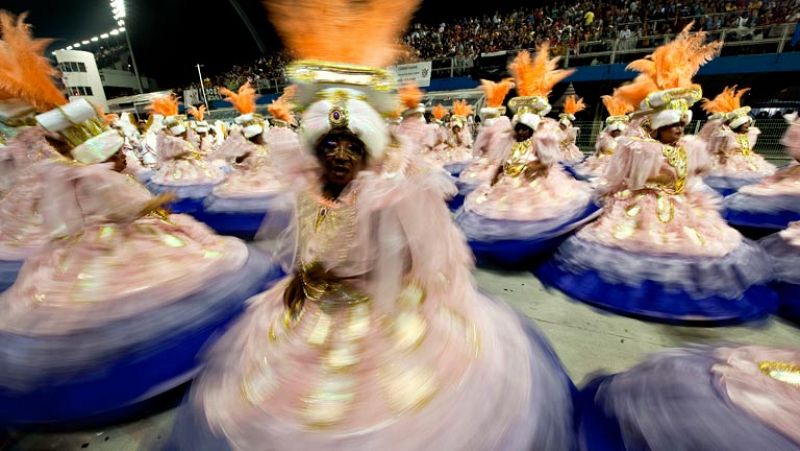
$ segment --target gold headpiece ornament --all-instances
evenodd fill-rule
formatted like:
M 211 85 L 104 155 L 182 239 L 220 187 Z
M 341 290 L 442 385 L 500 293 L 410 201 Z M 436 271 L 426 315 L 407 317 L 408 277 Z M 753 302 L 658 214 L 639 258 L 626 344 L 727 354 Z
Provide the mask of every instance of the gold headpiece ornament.
M 635 109 L 630 104 L 618 97 L 606 95 L 602 97 L 602 101 L 609 115 L 605 121 L 607 125 L 616 122 L 628 123 L 630 119 L 627 114 Z
M 711 118 L 721 118 L 726 122 L 731 123 L 732 128 L 736 128 L 741 125 L 752 120 L 749 114 L 752 109 L 748 106 L 741 106 L 741 100 L 743 95 L 749 91 L 749 87 L 737 91 L 735 84 L 733 87 L 727 87 L 718 95 L 712 100 L 704 99 L 702 107 L 709 114 Z
M 575 69 L 565 70 L 557 68 L 560 57 L 550 58 L 549 53 L 549 43 L 543 43 L 537 47 L 537 51 L 533 60 L 527 51 L 520 52 L 510 65 L 509 69 L 515 80 L 515 86 L 518 96 L 512 99 L 509 103 L 511 110 L 518 114 L 531 113 L 545 116 L 551 109 L 547 98 L 555 85 L 572 74 Z
M 707 36 L 705 32 L 690 32 L 693 23 L 689 23 L 674 40 L 657 48 L 652 54 L 628 64 L 627 69 L 640 72 L 634 81 L 615 90 L 615 95 L 632 105 L 637 105 L 640 111 L 634 115 L 656 115 L 660 112 L 667 110 L 680 113 L 683 120 L 691 119 L 690 107 L 702 97 L 702 88 L 691 80 L 701 67 L 716 56 L 721 48 L 722 42 L 705 43 Z M 661 124 L 666 120 L 672 120 L 674 115 L 663 115 L 650 124 L 657 128 L 668 124 Z
M 562 121 L 568 120 L 569 121 L 575 121 L 575 114 L 583 110 L 587 107 L 582 98 L 578 98 L 574 95 L 569 95 L 565 100 L 563 111 L 559 116 Z

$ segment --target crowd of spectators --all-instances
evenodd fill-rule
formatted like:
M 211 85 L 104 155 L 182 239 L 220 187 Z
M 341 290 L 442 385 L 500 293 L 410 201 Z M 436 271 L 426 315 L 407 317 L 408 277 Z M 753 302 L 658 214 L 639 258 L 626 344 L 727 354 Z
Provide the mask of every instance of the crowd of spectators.
M 461 18 L 448 22 L 433 24 L 415 23 L 403 39 L 407 50 L 402 62 L 452 58 L 457 69 L 470 67 L 480 54 L 512 49 L 531 48 L 544 41 L 549 41 L 556 54 L 563 53 L 568 49 L 573 53 L 609 50 L 614 43 L 622 50 L 659 44 L 652 37 L 674 34 L 691 21 L 695 21 L 695 27 L 713 32 L 724 29 L 736 31 L 726 34 L 726 40 L 751 37 L 756 27 L 800 21 L 800 0 L 668 0 L 656 2 L 641 0 L 586 0 L 572 3 L 550 0 L 548 4 L 480 17 Z M 224 86 L 233 89 L 247 81 L 264 88 L 268 80 L 282 77 L 283 68 L 290 57 L 281 53 L 261 57 L 252 64 L 233 67 L 230 71 L 210 78 L 210 86 Z

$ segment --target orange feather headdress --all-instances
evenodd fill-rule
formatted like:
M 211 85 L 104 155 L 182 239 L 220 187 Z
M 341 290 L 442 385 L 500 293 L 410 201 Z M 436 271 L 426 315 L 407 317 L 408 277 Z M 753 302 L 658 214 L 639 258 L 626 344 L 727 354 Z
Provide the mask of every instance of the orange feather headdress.
M 432 109 L 432 114 L 436 120 L 442 120 L 442 118 L 444 118 L 447 113 L 447 109 L 443 106 L 440 104 L 436 104 Z
M 704 99 L 702 107 L 706 112 L 711 114 L 716 113 L 730 113 L 742 107 L 741 102 L 741 97 L 751 89 L 747 88 L 737 90 L 736 84 L 732 87 L 727 87 L 718 95 L 712 100 Z
M 544 43 L 539 46 L 533 59 L 527 51 L 520 52 L 510 65 L 509 69 L 515 80 L 516 89 L 519 96 L 527 97 L 536 96 L 546 98 L 550 93 L 555 85 L 572 74 L 575 69 L 565 70 L 556 68 L 561 57 L 549 58 L 549 43 Z
M 502 107 L 506 96 L 507 96 L 511 89 L 514 85 L 512 79 L 508 78 L 496 83 L 488 80 L 482 79 L 481 82 L 481 88 L 485 94 L 487 107 L 492 108 L 497 108 Z
M 569 95 L 565 100 L 563 111 L 565 113 L 573 116 L 577 113 L 585 110 L 586 106 L 584 102 L 583 98 L 578 98 L 574 95 Z
M 423 97 L 423 92 L 413 83 L 409 82 L 401 86 L 398 92 L 400 100 L 406 110 L 416 109 L 419 105 Z
M 195 118 L 196 121 L 203 121 L 205 117 L 206 109 L 205 105 L 201 105 L 199 108 L 192 106 L 188 109 L 188 114 Z
M 633 111 L 633 106 L 625 101 L 618 97 L 606 95 L 602 97 L 602 101 L 609 115 L 613 117 L 625 116 L 629 112 Z
M 226 100 L 233 104 L 234 108 L 242 115 L 250 114 L 255 112 L 255 100 L 256 94 L 254 89 L 250 86 L 249 82 L 247 82 L 240 86 L 237 93 L 235 93 L 228 89 L 223 87 L 219 89 L 219 93 L 224 96 Z
M 51 41 L 47 39 L 34 39 L 31 34 L 29 25 L 25 23 L 25 13 L 15 18 L 7 12 L 0 10 L 0 79 L 0 101 L 19 100 L 26 102 L 40 112 L 48 111 L 58 106 L 66 105 L 67 100 L 54 81 L 59 72 L 51 66 L 49 60 L 42 55 Z
M 271 116 L 275 119 L 283 122 L 287 124 L 293 124 L 295 121 L 292 111 L 293 106 L 291 100 L 295 93 L 295 86 L 290 86 L 285 89 L 283 94 L 277 99 L 270 103 L 267 108 Z
M 452 112 L 453 116 L 457 116 L 462 118 L 466 118 L 467 116 L 471 115 L 473 111 L 471 106 L 464 100 L 457 100 L 453 102 L 452 108 Z
M 153 100 L 149 108 L 153 113 L 168 117 L 178 115 L 179 111 L 178 107 L 179 103 L 174 94 L 163 96 Z
M 723 43 L 719 41 L 706 44 L 707 35 L 704 31 L 690 32 L 694 23 L 689 23 L 674 40 L 657 48 L 652 54 L 642 59 L 634 61 L 628 65 L 627 69 L 636 71 L 640 73 L 632 82 L 617 89 L 615 94 L 631 105 L 640 105 L 650 94 L 662 91 L 672 90 L 676 92 L 681 90 L 701 92 L 700 86 L 691 82 L 694 76 L 702 66 L 717 56 Z M 694 102 L 699 101 L 699 96 L 693 94 Z

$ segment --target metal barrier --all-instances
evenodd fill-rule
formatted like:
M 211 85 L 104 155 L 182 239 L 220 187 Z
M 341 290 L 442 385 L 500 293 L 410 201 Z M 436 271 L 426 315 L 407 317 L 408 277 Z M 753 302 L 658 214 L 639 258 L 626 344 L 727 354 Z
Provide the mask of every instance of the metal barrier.
M 786 154 L 783 146 L 780 141 L 788 126 L 783 119 L 756 119 L 755 126 L 759 128 L 761 132 L 758 138 L 755 151 L 761 154 L 766 158 L 773 161 L 789 161 L 791 158 Z M 597 136 L 605 125 L 602 121 L 576 121 L 575 125 L 580 128 L 576 144 L 585 153 L 590 154 L 594 152 L 594 148 Z M 686 132 L 692 134 L 698 133 L 706 121 L 704 120 L 694 120 L 686 127 Z

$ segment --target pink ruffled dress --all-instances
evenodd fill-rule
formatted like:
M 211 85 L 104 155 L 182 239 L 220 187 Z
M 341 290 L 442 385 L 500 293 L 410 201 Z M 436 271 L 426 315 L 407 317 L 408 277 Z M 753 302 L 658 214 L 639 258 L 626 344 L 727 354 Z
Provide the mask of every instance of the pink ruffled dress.
M 473 145 L 473 153 L 477 159 L 461 172 L 458 180 L 459 194 L 465 196 L 479 186 L 492 180 L 503 160 L 505 154 L 513 142 L 513 130 L 510 119 L 505 116 L 487 120 L 485 125 L 480 129 Z
M 555 360 L 544 352 L 547 346 L 530 338 L 537 336 L 504 304 L 487 299 L 476 290 L 470 274 L 470 256 L 442 201 L 446 193 L 455 190 L 446 175 L 418 158 L 414 149 L 393 149 L 382 166 L 364 170 L 335 202 L 321 199 L 314 176 L 317 166 L 312 160 L 306 167 L 312 172 L 302 177 L 291 170 L 298 193 L 288 229 L 284 220 L 279 221 L 278 248 L 286 250 L 295 275 L 250 300 L 249 311 L 212 352 L 208 368 L 193 386 L 189 404 L 177 422 L 174 439 L 178 449 L 379 450 L 453 450 L 530 449 L 565 450 L 571 447 L 569 390 Z M 302 299 L 299 308 L 288 310 L 283 298 Z
M 587 158 L 583 163 L 576 167 L 576 172 L 585 177 L 590 178 L 594 178 L 601 177 L 604 173 L 609 162 L 617 147 L 617 138 L 612 137 L 607 131 L 601 131 L 597 139 L 595 147 L 595 153 Z
M 583 160 L 584 156 L 576 144 L 579 127 L 569 126 L 564 130 L 560 129 L 562 136 L 559 146 L 560 150 L 560 156 L 559 160 L 568 164 L 574 164 Z
M 709 151 L 713 157 L 711 169 L 705 180 L 706 184 L 726 195 L 736 191 L 743 186 L 757 182 L 764 177 L 772 175 L 777 169 L 774 165 L 766 161 L 763 157 L 754 151 L 761 130 L 752 125 L 746 134 L 738 134 L 725 125 L 718 125 L 713 122 L 704 126 L 711 129 L 702 133 L 707 142 Z
M 725 222 L 718 212 L 719 198 L 703 186 L 701 177 L 710 165 L 703 140 L 687 136 L 675 147 L 636 135 L 635 131 L 617 139 L 618 147 L 607 168 L 603 214 L 561 245 L 556 255 L 538 274 L 544 281 L 581 300 L 629 314 L 667 321 L 696 321 L 721 322 L 751 319 L 762 316 L 774 308 L 775 298 L 764 285 L 769 280 L 769 266 L 764 253 L 755 243 L 745 239 Z
M 800 350 L 770 348 L 758 346 L 738 346 L 734 347 L 678 349 L 659 353 L 629 371 L 611 376 L 601 377 L 589 384 L 585 399 L 593 400 L 585 407 L 579 427 L 582 443 L 590 443 L 598 449 L 628 449 L 660 451 L 683 450 L 716 450 L 747 451 L 757 449 L 788 451 L 800 448 L 800 388 Z
M 44 130 L 39 127 L 25 127 L 18 129 L 18 133 L 3 146 L 0 146 L 0 199 L 18 183 L 17 179 L 22 176 L 27 169 L 36 163 L 47 159 L 60 157 L 57 151 L 46 141 Z
M 472 136 L 467 127 L 465 127 L 457 134 L 453 133 L 452 130 L 445 130 L 447 137 L 443 144 L 435 147 L 429 155 L 430 160 L 434 163 L 445 168 L 449 172 L 454 175 L 458 175 L 468 164 L 474 160 L 472 147 L 473 141 Z
M 148 186 L 155 193 L 173 192 L 179 200 L 188 199 L 193 204 L 199 202 L 211 192 L 214 186 L 220 183 L 225 177 L 224 172 L 217 166 L 207 161 L 203 157 L 191 143 L 181 138 L 170 136 L 161 131 L 158 136 L 157 147 L 159 158 L 159 164 L 158 168 L 149 181 Z M 181 203 L 176 203 L 173 208 L 177 207 L 176 212 L 194 210 L 190 205 L 186 210 L 179 207 Z

